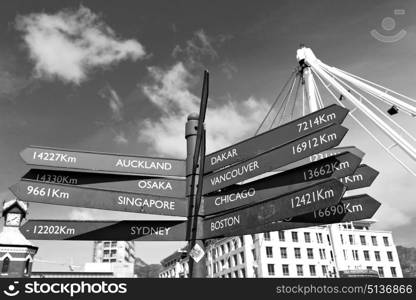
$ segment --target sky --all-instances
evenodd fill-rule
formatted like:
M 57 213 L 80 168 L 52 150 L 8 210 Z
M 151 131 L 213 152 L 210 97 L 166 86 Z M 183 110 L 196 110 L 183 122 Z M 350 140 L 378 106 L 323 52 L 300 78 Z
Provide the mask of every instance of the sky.
M 19 157 L 19 152 L 29 145 L 34 145 L 105 152 L 184 158 L 186 150 L 184 128 L 187 114 L 198 110 L 204 68 L 210 71 L 210 96 L 206 120 L 208 153 L 253 135 L 269 107 L 297 64 L 295 56 L 299 43 L 306 43 L 324 63 L 363 77 L 416 99 L 414 60 L 416 48 L 416 3 L 412 1 L 180 1 L 43 1 L 2 1 L 0 7 L 0 200 L 13 197 L 8 190 L 29 169 Z M 416 206 L 414 199 L 416 180 L 388 155 L 348 118 L 344 124 L 350 129 L 342 145 L 355 145 L 366 153 L 364 162 L 381 172 L 372 187 L 361 191 L 369 194 L 383 204 L 375 216 L 377 229 L 392 231 L 396 245 L 415 246 Z M 52 262 L 35 264 L 35 270 L 63 269 L 69 262 L 80 266 L 92 259 L 92 242 L 34 241 L 40 247 L 36 258 Z M 163 217 L 30 203 L 29 218 L 80 219 L 161 219 Z M 148 263 L 156 263 L 183 245 L 179 242 L 162 243 L 136 242 L 136 255 Z M 399 112 L 394 118 L 412 133 L 416 132 L 415 120 Z M 382 42 L 371 34 L 372 30 L 389 37 L 404 31 L 404 36 L 393 43 Z M 394 14 L 395 9 L 403 9 L 405 14 Z

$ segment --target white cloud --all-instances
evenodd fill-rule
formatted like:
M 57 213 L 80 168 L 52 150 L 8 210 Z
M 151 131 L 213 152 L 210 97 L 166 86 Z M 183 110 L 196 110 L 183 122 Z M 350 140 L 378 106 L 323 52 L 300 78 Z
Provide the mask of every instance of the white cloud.
M 72 209 L 69 213 L 69 219 L 72 220 L 78 220 L 82 221 L 87 220 L 92 220 L 96 219 L 94 217 L 88 210 L 84 209 L 80 209 L 76 208 L 78 209 Z
M 99 95 L 108 101 L 109 108 L 111 109 L 112 114 L 112 118 L 116 121 L 122 121 L 123 116 L 123 112 L 122 111 L 124 106 L 118 94 L 110 85 L 106 85 L 104 88 L 99 91 Z
M 119 132 L 115 134 L 114 139 L 113 139 L 115 143 L 120 144 L 128 144 L 128 139 L 126 137 L 124 132 Z
M 160 119 L 154 120 L 146 119 L 141 125 L 139 140 L 148 142 L 152 146 L 154 151 L 162 155 L 178 157 L 185 157 L 186 147 L 184 129 L 188 114 L 199 111 L 199 104 L 200 98 L 190 91 L 191 87 L 197 82 L 182 62 L 178 62 L 174 66 L 167 70 L 153 67 L 148 69 L 154 82 L 143 86 L 143 91 L 150 101 L 158 107 L 161 113 Z M 251 97 L 241 102 L 234 99 L 229 99 L 224 103 L 219 103 L 213 99 L 209 99 L 209 105 L 206 116 L 207 142 L 207 151 L 210 152 L 252 135 L 267 111 L 267 102 Z
M 35 64 L 35 72 L 36 76 L 49 79 L 58 78 L 64 81 L 79 84 L 86 79 L 88 74 L 95 68 L 108 66 L 127 59 L 137 60 L 144 57 L 145 51 L 142 45 L 134 39 L 122 40 L 117 37 L 114 31 L 103 22 L 100 17 L 87 8 L 82 6 L 77 11 L 63 10 L 55 14 L 37 13 L 18 16 L 16 20 L 16 28 L 24 33 L 23 39 Z

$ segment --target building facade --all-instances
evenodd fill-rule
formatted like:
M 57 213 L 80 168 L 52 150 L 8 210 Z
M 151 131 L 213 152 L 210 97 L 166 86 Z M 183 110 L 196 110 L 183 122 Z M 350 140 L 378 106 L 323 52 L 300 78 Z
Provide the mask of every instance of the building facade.
M 402 272 L 391 232 L 373 230 L 369 229 L 373 221 L 358 221 L 360 222 L 345 223 L 265 233 L 213 240 L 206 246 L 207 266 L 209 277 L 218 278 L 241 278 L 248 277 L 252 278 L 283 277 L 338 277 L 347 271 L 374 270 L 378 272 L 379 277 L 402 277 Z M 186 265 L 186 261 L 172 255 L 163 261 L 165 268 L 159 277 L 175 277 L 177 265 Z M 187 277 L 187 268 L 183 267 L 184 272 Z
M 135 259 L 135 249 L 134 242 L 130 241 L 95 241 L 93 248 L 93 262 L 98 263 L 134 263 Z

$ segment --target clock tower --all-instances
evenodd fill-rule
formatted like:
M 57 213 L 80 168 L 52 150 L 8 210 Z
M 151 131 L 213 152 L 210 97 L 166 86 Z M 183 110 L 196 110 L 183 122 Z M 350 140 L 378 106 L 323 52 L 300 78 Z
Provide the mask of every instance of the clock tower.
M 34 257 L 38 249 L 39 248 L 35 246 L 22 235 L 19 229 L 20 226 L 27 213 L 27 205 L 25 202 L 15 199 L 4 201 L 2 215 L 4 219 L 3 229 L 0 233 L 0 278 L 5 277 L 30 277 Z

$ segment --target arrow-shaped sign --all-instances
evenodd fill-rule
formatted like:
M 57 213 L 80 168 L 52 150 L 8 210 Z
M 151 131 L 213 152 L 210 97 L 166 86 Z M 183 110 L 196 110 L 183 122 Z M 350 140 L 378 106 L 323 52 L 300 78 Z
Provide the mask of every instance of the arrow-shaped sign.
M 30 147 L 23 150 L 20 154 L 22 158 L 27 164 L 32 165 L 60 168 L 108 173 L 124 173 L 161 176 L 178 176 L 185 177 L 185 160 L 158 158 L 139 156 L 133 156 L 118 154 L 99 153 L 83 151 L 78 151 L 50 148 Z
M 246 228 L 257 227 L 275 221 L 294 216 L 303 214 L 335 204 L 339 202 L 345 191 L 344 185 L 335 179 L 330 179 L 312 186 L 277 198 L 223 214 L 224 215 L 211 217 L 204 220 L 204 229 L 203 234 L 204 238 L 214 238 L 224 236 L 230 231 L 241 230 L 242 232 Z
M 354 173 L 354 174 L 346 176 L 340 179 L 341 182 L 346 186 L 347 190 L 351 190 L 356 189 L 367 187 L 371 185 L 379 174 L 379 172 L 372 168 L 367 165 L 364 164 L 359 167 Z
M 235 230 L 230 230 L 220 237 L 227 237 L 266 232 L 270 232 L 282 230 L 286 230 L 337 223 L 349 222 L 372 218 L 373 216 L 381 205 L 381 204 L 369 195 L 364 194 L 355 196 L 343 198 L 338 204 L 330 206 L 326 208 L 320 209 L 313 212 L 274 222 L 260 226 Z
M 251 158 L 305 136 L 325 127 L 332 124 L 341 124 L 347 115 L 349 110 L 334 104 L 278 127 L 238 143 L 215 152 L 206 156 L 205 167 L 205 174 L 219 169 L 225 166 L 237 163 Z
M 226 211 L 231 209 L 265 201 L 274 198 L 302 189 L 313 184 L 318 180 L 333 178 L 338 179 L 353 174 L 361 162 L 360 158 L 348 152 L 343 153 L 333 156 L 290 170 L 241 185 L 234 185 L 217 192 L 211 193 L 204 197 L 204 214 L 209 215 Z
M 75 187 L 67 185 L 50 184 L 33 181 L 23 180 L 10 187 L 11 192 L 19 199 L 24 201 L 58 205 L 79 207 L 139 213 L 178 216 L 187 216 L 188 202 L 186 198 L 178 198 L 132 193 Z
M 164 221 L 94 221 L 47 220 L 29 220 L 19 228 L 21 232 L 28 240 L 105 240 L 128 241 L 138 240 L 143 241 L 186 241 L 186 223 L 182 221 L 174 221 L 170 220 Z
M 184 179 L 177 179 L 156 177 L 128 175 L 79 172 L 64 171 L 60 170 L 36 169 L 32 169 L 21 178 L 24 180 L 30 180 L 53 184 L 60 184 L 107 190 L 128 192 L 133 193 L 171 197 L 184 198 L 185 194 L 186 184 Z
M 342 140 L 348 129 L 339 125 L 332 125 L 319 131 L 296 140 L 290 143 L 260 155 L 247 161 L 237 164 L 214 173 L 208 174 L 204 176 L 203 187 L 203 193 L 206 194 L 226 187 L 273 170 L 312 155 L 337 146 Z

